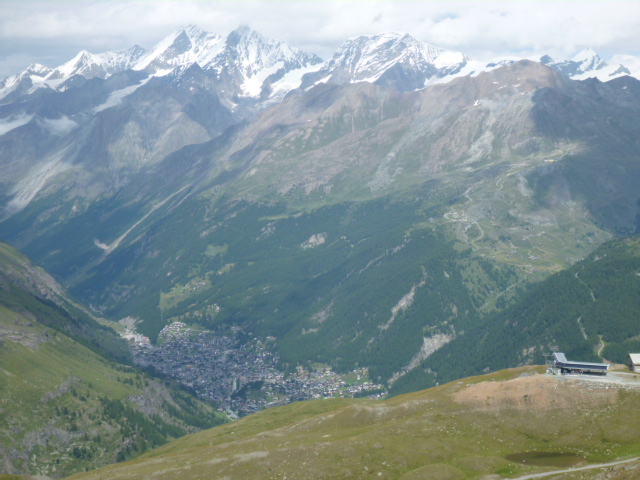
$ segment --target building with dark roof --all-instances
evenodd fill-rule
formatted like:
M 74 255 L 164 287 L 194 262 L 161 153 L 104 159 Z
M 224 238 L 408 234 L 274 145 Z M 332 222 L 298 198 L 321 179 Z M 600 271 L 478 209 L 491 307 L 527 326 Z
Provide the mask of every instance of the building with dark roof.
M 585 373 L 589 374 L 606 375 L 611 365 L 607 363 L 597 363 L 585 362 L 569 361 L 563 353 L 559 352 L 555 352 L 552 357 L 553 359 L 553 365 L 554 369 L 559 370 L 561 374 L 566 374 L 570 373 L 579 374 Z

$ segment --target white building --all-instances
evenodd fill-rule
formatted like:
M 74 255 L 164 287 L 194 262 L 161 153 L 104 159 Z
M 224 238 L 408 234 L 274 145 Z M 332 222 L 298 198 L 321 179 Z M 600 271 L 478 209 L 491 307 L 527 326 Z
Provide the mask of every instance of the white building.
M 634 353 L 630 353 L 629 356 L 629 367 L 631 371 L 636 372 L 640 372 L 640 354 Z

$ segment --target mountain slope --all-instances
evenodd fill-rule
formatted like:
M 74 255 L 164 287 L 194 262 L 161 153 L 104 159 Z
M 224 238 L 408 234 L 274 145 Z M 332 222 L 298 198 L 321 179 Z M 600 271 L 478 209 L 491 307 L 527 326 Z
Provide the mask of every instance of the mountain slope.
M 640 447 L 637 417 L 629 412 L 636 408 L 640 399 L 638 388 L 594 384 L 550 376 L 532 374 L 536 368 L 508 370 L 483 377 L 476 377 L 385 401 L 344 400 L 303 402 L 253 415 L 234 423 L 189 436 L 154 451 L 136 460 L 71 477 L 77 479 L 197 478 L 215 473 L 219 478 L 365 478 L 369 477 L 411 479 L 427 478 L 466 479 L 518 477 L 525 474 L 542 473 L 577 465 L 584 466 L 620 459 L 637 457 Z M 580 471 L 581 478 L 596 479 L 601 469 Z
M 113 330 L 98 323 L 92 314 L 69 298 L 60 285 L 47 273 L 31 264 L 28 259 L 6 244 L 0 244 L 0 278 L 2 305 L 6 308 L 17 311 L 28 316 L 35 316 L 38 322 L 69 337 L 108 358 L 120 361 L 131 362 L 131 356 L 125 343 Z
M 224 39 L 190 27 L 166 38 L 136 69 L 88 79 L 79 75 L 20 94 L 0 107 L 3 133 L 0 137 L 4 238 L 38 260 L 78 296 L 113 318 L 139 317 L 142 331 L 153 339 L 168 321 L 182 317 L 214 327 L 233 326 L 260 336 L 275 336 L 283 368 L 318 359 L 349 371 L 358 363 L 370 366 L 380 380 L 395 381 L 492 309 L 505 307 L 522 286 L 571 265 L 613 234 L 634 232 L 638 227 L 638 126 L 640 122 L 640 87 L 636 79 L 574 81 L 541 63 L 523 61 L 422 89 L 425 83 L 466 62 L 400 34 L 356 39 L 334 59 L 335 80 L 290 92 L 276 104 L 276 85 L 318 65 L 317 60 L 241 27 Z
M 7 237 L 47 266 L 79 296 L 115 318 L 134 316 L 142 319 L 142 331 L 153 339 L 168 320 L 185 317 L 212 327 L 234 325 L 261 336 L 275 335 L 283 366 L 319 360 L 350 371 L 356 362 L 372 367 L 375 378 L 390 380 L 413 368 L 490 309 L 504 307 L 523 284 L 562 269 L 588 253 L 611 235 L 637 229 L 637 127 L 640 123 L 639 81 L 629 78 L 604 83 L 572 81 L 542 64 L 527 61 L 411 93 L 362 82 L 348 85 L 323 84 L 295 94 L 207 142 L 168 149 L 153 158 L 125 149 L 116 157 L 113 139 L 130 138 L 106 129 L 111 120 L 144 112 L 153 120 L 157 98 L 170 92 L 177 105 L 168 121 L 191 108 L 195 93 L 182 96 L 179 76 L 153 79 L 154 90 L 139 88 L 119 105 L 103 110 L 104 121 L 92 123 L 108 142 L 87 144 L 82 158 L 104 160 L 99 180 L 103 194 L 87 198 L 78 176 L 76 189 L 42 191 L 19 212 L 3 222 Z M 199 66 L 187 72 L 198 80 L 204 95 L 210 78 Z M 175 304 L 163 300 L 195 283 L 201 286 Z M 221 308 L 217 315 L 204 315 L 212 304 Z
M 640 238 L 632 237 L 610 241 L 599 247 L 584 260 L 532 287 L 517 302 L 502 313 L 491 315 L 437 352 L 412 373 L 395 385 L 395 392 L 409 391 L 432 383 L 428 376 L 419 374 L 425 367 L 437 373 L 437 378 L 444 381 L 488 370 L 496 370 L 512 365 L 543 363 L 544 355 L 555 345 L 570 358 L 599 362 L 605 360 L 625 364 L 629 353 L 636 353 L 640 348 L 640 343 L 637 338 L 640 327 L 638 320 L 640 312 L 637 300 L 640 289 Z M 465 351 L 464 359 L 458 354 Z
M 128 355 L 128 349 L 111 329 L 98 324 L 69 299 L 60 286 L 48 275 L 10 247 L 0 244 L 0 446 L 1 474 L 35 474 L 58 478 L 86 468 L 93 468 L 135 456 L 143 451 L 189 432 L 193 432 L 223 422 L 211 406 L 197 401 L 188 393 L 142 374 L 131 367 L 115 362 L 112 357 Z

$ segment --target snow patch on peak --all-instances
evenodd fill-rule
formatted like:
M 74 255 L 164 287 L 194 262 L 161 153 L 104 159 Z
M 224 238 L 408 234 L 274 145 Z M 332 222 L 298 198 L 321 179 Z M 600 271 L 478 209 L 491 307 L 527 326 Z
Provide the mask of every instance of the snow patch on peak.
M 449 68 L 449 67 L 465 63 L 466 58 L 461 52 L 453 51 L 444 51 L 435 58 L 433 62 L 436 68 L 440 69 Z
M 210 34 L 209 33 L 197 26 L 192 24 L 189 24 L 182 29 L 190 38 L 194 39 L 198 39 L 204 37 L 205 37 Z
M 51 73 L 52 69 L 41 64 L 33 63 L 21 74 L 27 74 L 33 79 L 34 77 L 44 79 L 47 75 Z
M 151 73 L 156 73 L 161 70 L 172 70 L 177 67 L 187 67 L 195 63 L 201 63 L 214 56 L 221 50 L 222 36 L 208 33 L 194 26 L 190 25 L 184 28 L 175 31 L 168 35 L 152 48 L 150 52 L 142 58 L 133 66 L 133 70 L 151 70 Z
M 329 76 L 329 81 L 337 84 L 362 82 L 364 81 L 389 85 L 404 91 L 422 88 L 431 78 L 438 78 L 458 72 L 469 61 L 462 53 L 445 50 L 420 41 L 405 32 L 388 32 L 375 35 L 363 36 L 350 39 L 339 48 L 323 69 L 312 76 L 303 79 L 303 87 L 307 87 Z
M 38 83 L 44 81 L 47 76 L 52 72 L 52 69 L 40 64 L 35 63 L 32 64 L 19 74 L 8 77 L 1 82 L 0 83 L 0 98 L 4 97 L 20 85 L 24 80 L 30 80 L 32 84 Z
M 86 50 L 80 51 L 74 58 L 62 65 L 54 69 L 47 74 L 45 80 L 49 81 L 51 80 L 66 79 L 74 75 L 80 75 L 90 79 L 95 77 L 106 78 L 113 74 L 132 67 L 146 52 L 143 48 L 136 45 L 128 50 L 120 51 L 109 51 L 98 54 L 94 54 Z
M 606 61 L 602 60 L 596 52 L 590 47 L 579 52 L 570 60 L 561 60 L 555 59 L 547 55 L 541 57 L 540 62 L 556 70 L 574 80 L 584 80 L 590 78 L 596 78 L 604 82 L 621 76 L 630 74 L 629 70 L 623 65 L 609 65 Z
M 581 51 L 572 58 L 571 60 L 575 62 L 581 63 L 585 61 L 591 61 L 596 58 L 600 61 L 600 58 L 594 50 L 590 48 L 586 48 Z
M 579 71 L 584 72 L 595 70 L 599 70 L 607 67 L 608 63 L 601 59 L 595 51 L 591 49 L 584 49 L 575 56 L 573 57 L 572 61 L 580 64 L 578 68 Z
M 102 104 L 98 106 L 93 109 L 93 113 L 95 114 L 112 107 L 119 105 L 125 97 L 129 96 L 139 88 L 147 83 L 153 76 L 150 76 L 140 82 L 140 83 L 129 86 L 122 89 L 111 92 L 109 96 L 106 101 Z

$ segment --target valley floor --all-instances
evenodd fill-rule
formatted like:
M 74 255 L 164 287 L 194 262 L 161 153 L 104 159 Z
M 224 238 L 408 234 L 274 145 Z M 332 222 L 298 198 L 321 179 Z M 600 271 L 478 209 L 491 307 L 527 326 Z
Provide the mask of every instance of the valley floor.
M 159 346 L 141 342 L 131 346 L 137 364 L 144 367 L 151 366 L 196 392 L 198 396 L 212 401 L 232 418 L 257 412 L 266 408 L 285 405 L 295 401 L 341 397 L 363 397 L 380 398 L 387 393 L 385 386 L 371 382 L 365 369 L 358 369 L 343 375 L 333 372 L 329 366 L 317 364 L 306 368 L 298 367 L 295 373 L 286 376 L 276 368 L 277 360 L 265 343 L 255 339 L 242 345 L 234 335 L 226 336 L 216 335 L 211 332 L 194 332 L 184 324 L 177 322 L 166 328 L 172 333 Z

